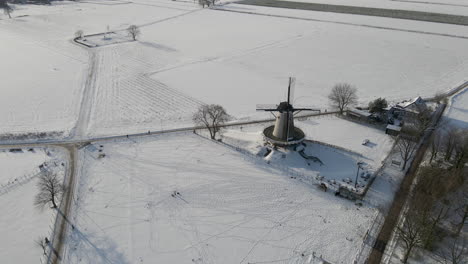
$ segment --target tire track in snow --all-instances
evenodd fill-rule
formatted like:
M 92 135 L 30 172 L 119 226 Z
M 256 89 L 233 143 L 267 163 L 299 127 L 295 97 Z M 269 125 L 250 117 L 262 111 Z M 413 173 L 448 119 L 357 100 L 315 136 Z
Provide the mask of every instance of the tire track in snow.
M 78 119 L 72 133 L 72 137 L 77 137 L 82 138 L 86 133 L 88 126 L 94 101 L 96 91 L 96 71 L 99 66 L 98 55 L 95 50 L 89 49 L 89 56 L 90 56 L 86 82 L 85 83 L 79 111 Z

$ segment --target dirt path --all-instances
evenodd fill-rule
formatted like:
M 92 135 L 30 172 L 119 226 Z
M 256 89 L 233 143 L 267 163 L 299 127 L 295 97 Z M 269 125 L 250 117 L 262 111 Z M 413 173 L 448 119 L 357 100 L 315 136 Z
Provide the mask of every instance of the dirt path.
M 75 186 L 75 174 L 77 167 L 76 161 L 77 147 L 74 145 L 63 145 L 62 147 L 68 150 L 69 154 L 69 160 L 68 164 L 67 177 L 65 177 L 65 186 L 67 186 L 67 191 L 62 199 L 58 212 L 55 225 L 55 231 L 53 239 L 51 240 L 52 242 L 51 250 L 49 254 L 49 259 L 48 263 L 56 264 L 61 262 L 62 253 L 67 229 L 71 227 L 72 223 L 69 222 L 68 218 L 71 209 L 71 205 L 73 198 Z
M 71 134 L 71 138 L 81 138 L 85 136 L 86 132 L 89 122 L 93 105 L 96 85 L 96 71 L 98 68 L 98 55 L 96 51 L 92 49 L 88 49 L 90 59 L 89 60 L 89 64 L 85 84 L 83 89 L 83 93 L 81 101 L 79 115 L 75 126 Z

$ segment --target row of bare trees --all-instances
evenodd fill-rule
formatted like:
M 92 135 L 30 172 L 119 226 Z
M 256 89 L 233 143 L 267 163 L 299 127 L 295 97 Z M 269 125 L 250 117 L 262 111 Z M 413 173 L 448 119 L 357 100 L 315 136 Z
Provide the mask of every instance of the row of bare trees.
M 461 234 L 468 218 L 468 187 L 466 169 L 466 165 L 468 161 L 468 131 L 454 128 L 443 123 L 442 127 L 434 132 L 429 149 L 429 161 L 427 165 L 420 168 L 418 172 L 418 182 L 414 189 L 410 199 L 408 209 L 404 216 L 403 224 L 396 229 L 404 247 L 404 254 L 402 262 L 407 263 L 408 259 L 415 248 L 421 248 L 432 251 L 436 250 L 443 264 L 455 264 L 468 263 L 468 248 L 467 242 Z M 437 250 L 435 246 L 437 242 L 442 241 L 449 233 L 452 237 L 446 240 L 445 246 L 439 246 Z M 407 152 L 401 151 L 402 155 Z
M 461 260 L 468 261 L 468 252 L 466 246 L 462 247 L 462 254 L 459 254 L 461 244 L 465 244 L 463 237 L 459 236 L 463 228 L 466 224 L 468 199 L 468 190 L 460 190 L 459 186 L 466 180 L 466 175 L 463 175 L 462 171 L 454 169 L 448 171 L 444 168 L 427 166 L 422 168 L 419 173 L 421 178 L 413 193 L 408 210 L 404 215 L 404 220 L 402 225 L 396 229 L 404 246 L 404 254 L 402 262 L 407 263 L 410 255 L 415 248 L 419 247 L 428 250 L 434 250 L 436 242 L 441 241 L 447 234 L 451 234 L 454 238 L 450 246 L 458 254 L 443 251 L 438 254 L 442 255 L 445 263 L 457 264 L 466 263 Z M 444 220 L 455 219 L 449 231 L 443 229 L 448 225 L 443 225 Z M 456 199 L 448 199 L 448 197 L 456 197 Z

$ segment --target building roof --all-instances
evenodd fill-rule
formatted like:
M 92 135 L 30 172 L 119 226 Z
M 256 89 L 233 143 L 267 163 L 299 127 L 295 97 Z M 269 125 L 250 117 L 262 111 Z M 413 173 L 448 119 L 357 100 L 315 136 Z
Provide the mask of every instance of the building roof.
M 401 131 L 402 127 L 394 125 L 388 124 L 390 125 L 387 125 L 386 129 L 397 131 Z
M 370 115 L 372 114 L 366 111 L 361 110 L 353 108 L 354 109 L 350 109 L 349 112 L 356 115 L 366 117 L 372 116 Z
M 419 95 L 418 97 L 411 99 L 413 100 L 405 101 L 401 102 L 397 104 L 398 107 L 405 108 L 409 107 L 411 105 L 416 104 L 414 103 L 419 104 L 423 102 L 423 100 Z

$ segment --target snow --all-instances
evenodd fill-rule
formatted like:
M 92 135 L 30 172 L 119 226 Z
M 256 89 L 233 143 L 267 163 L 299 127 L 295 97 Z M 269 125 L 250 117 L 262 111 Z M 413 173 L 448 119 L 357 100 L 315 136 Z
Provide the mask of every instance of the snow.
M 83 263 L 108 261 L 115 263 L 254 263 L 261 261 L 280 261 L 308 263 L 314 254 L 334 263 L 348 263 L 361 246 L 363 237 L 375 214 L 375 209 L 367 206 L 358 207 L 349 201 L 324 192 L 291 178 L 261 162 L 191 133 L 179 133 L 142 140 L 111 143 L 104 146 L 106 157 L 99 160 L 93 159 L 84 149 L 81 154 L 84 166 L 78 182 L 78 187 L 72 220 L 76 228 L 69 233 L 65 258 L 67 263 Z
M 284 99 L 288 76 L 297 76 L 295 103 L 329 109 L 327 97 L 329 89 L 338 82 L 348 82 L 357 86 L 360 103 L 364 104 L 377 97 L 386 97 L 390 102 L 419 96 L 432 96 L 436 91 L 447 90 L 464 78 L 468 63 L 465 39 L 432 34 L 448 33 L 468 37 L 467 27 L 383 18 L 228 4 L 221 8 L 262 13 L 273 16 L 253 15 L 214 10 L 200 9 L 193 3 L 177 1 L 152 1 L 138 0 L 131 2 L 56 2 L 51 6 L 15 5 L 14 19 L 0 19 L 0 31 L 7 41 L 2 44 L 0 69 L 7 73 L 0 109 L 3 113 L 1 132 L 62 131 L 80 137 L 132 133 L 192 126 L 191 114 L 202 103 L 221 103 L 236 119 L 250 119 L 267 116 L 263 113 L 254 113 L 254 106 L 259 103 L 277 103 Z M 131 24 L 139 25 L 142 33 L 139 41 L 109 45 L 90 50 L 71 42 L 75 30 L 82 29 L 86 35 L 110 31 L 125 35 L 125 29 Z M 289 19 L 275 15 L 296 17 L 301 19 Z
M 34 240 L 40 237 L 43 238 L 48 235 L 55 219 L 51 210 L 40 212 L 33 204 L 34 200 L 34 196 L 37 192 L 36 182 L 37 180 L 36 176 L 39 171 L 38 166 L 44 162 L 50 159 L 45 153 L 43 149 L 36 149 L 34 153 L 24 149 L 25 153 L 11 153 L 4 149 L 0 150 L 0 206 L 2 209 L 2 214 L 0 214 L 0 234 L 0 259 L 6 263 L 38 263 L 42 255 L 42 250 L 34 245 Z
M 464 90 L 452 97 L 449 105 L 445 113 L 445 117 L 448 119 L 451 124 L 456 126 L 460 128 L 467 129 L 468 127 L 468 88 L 465 88 Z
M 292 75 L 297 77 L 295 103 L 310 105 L 322 108 L 329 107 L 327 96 L 331 87 L 338 82 L 349 82 L 357 87 L 360 103 L 366 104 L 370 100 L 380 96 L 392 100 L 399 100 L 422 95 L 431 95 L 440 90 L 446 90 L 465 76 L 468 59 L 465 52 L 465 40 L 457 39 L 448 39 L 444 37 L 337 24 L 206 10 L 147 28 L 146 33 L 142 38 L 148 41 L 156 40 L 184 53 L 184 58 L 194 58 L 184 63 L 180 63 L 155 72 L 151 77 L 207 103 L 217 103 L 225 106 L 230 114 L 238 118 L 252 117 L 254 106 L 259 103 L 277 103 L 284 98 L 288 77 Z M 182 33 L 187 32 L 204 32 L 196 35 Z M 217 21 L 217 26 L 210 26 L 210 21 Z M 219 36 L 209 40 L 205 36 Z
M 364 123 L 359 123 L 343 119 L 336 116 L 329 115 L 315 118 L 310 118 L 304 121 L 299 121 L 294 124 L 301 128 L 306 135 L 306 138 L 322 142 L 344 148 L 357 153 L 367 158 L 366 162 L 367 162 L 375 167 L 380 167 L 381 163 L 388 155 L 393 145 L 393 140 L 391 136 L 385 134 L 384 129 L 378 129 Z M 367 139 L 370 142 L 363 146 L 362 142 Z

